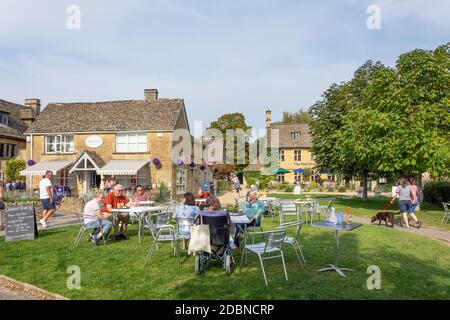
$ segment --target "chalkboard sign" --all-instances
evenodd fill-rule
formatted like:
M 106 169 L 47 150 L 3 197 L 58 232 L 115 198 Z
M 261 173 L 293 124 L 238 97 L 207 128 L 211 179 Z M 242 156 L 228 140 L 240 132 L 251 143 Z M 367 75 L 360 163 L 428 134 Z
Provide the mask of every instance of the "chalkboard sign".
M 36 221 L 35 216 L 35 209 L 33 204 L 29 205 L 23 205 L 7 206 L 5 210 L 6 225 L 5 236 L 5 241 L 28 240 L 36 239 L 35 238 L 38 234 Z

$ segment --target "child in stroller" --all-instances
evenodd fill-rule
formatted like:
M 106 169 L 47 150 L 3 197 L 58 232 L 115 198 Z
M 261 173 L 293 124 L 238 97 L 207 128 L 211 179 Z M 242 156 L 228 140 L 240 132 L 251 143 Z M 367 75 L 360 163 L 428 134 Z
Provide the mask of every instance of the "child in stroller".
M 207 204 L 208 210 L 201 212 L 200 213 L 196 220 L 196 224 L 202 224 L 209 225 L 210 233 L 210 237 L 211 253 L 202 251 L 196 252 L 195 261 L 195 270 L 196 274 L 200 274 L 204 269 L 209 261 L 214 261 L 218 260 L 222 262 L 225 272 L 229 275 L 231 274 L 234 262 L 231 252 L 230 239 L 230 223 L 231 225 L 229 214 L 227 211 L 220 211 L 216 210 L 221 206 L 219 200 L 215 197 L 211 197 L 207 199 Z

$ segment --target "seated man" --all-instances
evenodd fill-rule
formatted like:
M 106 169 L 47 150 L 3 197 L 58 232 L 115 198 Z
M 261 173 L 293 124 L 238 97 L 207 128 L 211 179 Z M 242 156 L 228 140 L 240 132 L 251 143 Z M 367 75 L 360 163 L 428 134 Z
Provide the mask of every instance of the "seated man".
M 129 204 L 129 200 L 124 196 L 124 187 L 120 184 L 116 184 L 113 189 L 113 192 L 108 193 L 105 198 L 103 209 L 103 211 L 111 215 L 111 210 L 119 208 L 124 206 L 128 204 L 128 206 L 133 206 Z M 121 222 L 121 225 L 119 233 L 119 237 L 123 239 L 128 239 L 128 236 L 126 234 L 127 229 L 130 218 L 129 214 L 120 212 L 117 216 L 115 227 L 116 229 Z
M 136 190 L 136 192 L 133 197 L 133 200 L 137 202 L 144 201 L 148 201 L 149 199 L 147 194 L 145 193 L 143 188 L 142 185 L 137 185 Z
M 258 200 L 258 193 L 255 191 L 250 191 L 248 197 L 248 201 L 246 201 L 241 212 L 246 215 L 249 220 L 249 223 L 236 225 L 235 232 L 234 243 L 236 247 L 239 247 L 239 243 L 241 232 L 245 230 L 249 226 L 259 226 L 260 221 L 260 217 L 264 214 L 265 209 L 263 201 Z
M 84 218 L 84 222 L 86 227 L 92 227 L 99 226 L 103 229 L 97 235 L 93 233 L 90 238 L 93 243 L 97 245 L 101 241 L 102 237 L 106 239 L 108 234 L 112 227 L 112 223 L 106 217 L 101 214 L 101 205 L 104 200 L 105 196 L 101 192 L 97 192 L 94 199 L 86 203 L 83 214 Z
M 206 199 L 210 197 L 211 195 L 210 193 L 206 191 L 206 193 L 200 186 L 196 197 L 198 199 Z M 196 204 L 200 209 L 201 211 L 206 207 L 208 207 L 209 206 L 204 203 L 206 202 L 203 202 L 197 201 Z

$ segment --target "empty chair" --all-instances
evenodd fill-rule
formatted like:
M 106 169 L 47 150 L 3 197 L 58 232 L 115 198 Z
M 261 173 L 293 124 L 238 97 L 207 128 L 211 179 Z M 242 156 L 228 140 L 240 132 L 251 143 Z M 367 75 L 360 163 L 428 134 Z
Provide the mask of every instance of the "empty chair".
M 445 223 L 449 223 L 448 222 L 450 218 L 450 213 L 449 211 L 450 203 L 446 203 L 442 202 L 442 203 L 444 210 L 444 214 L 443 218 L 441 222 L 441 224 L 445 222 Z
M 285 229 L 286 231 L 290 228 L 295 228 L 296 229 L 295 234 L 293 237 L 286 236 L 284 240 L 284 243 L 292 246 L 296 254 L 301 266 L 303 267 L 303 264 L 307 262 L 306 261 L 301 250 L 299 238 L 302 224 L 306 221 L 301 220 L 297 220 L 299 221 L 296 221 L 284 223 L 277 227 L 276 229 Z
M 321 215 L 320 205 L 319 201 L 315 201 L 311 203 L 310 203 L 306 211 L 306 213 L 309 217 L 309 220 L 310 224 L 311 224 L 317 220 L 320 220 L 320 213 Z M 308 221 L 307 219 L 306 221 Z
M 173 255 L 179 259 L 179 240 L 183 240 L 183 237 L 177 233 L 174 226 L 167 224 L 163 225 L 161 224 L 157 229 L 155 223 L 154 225 L 150 216 L 147 220 L 148 227 L 153 238 L 154 239 L 152 245 L 151 245 L 144 263 L 144 266 L 146 266 L 148 261 L 150 260 L 153 254 L 155 249 L 158 249 L 157 242 L 171 242 L 173 247 Z
M 291 202 L 281 203 L 280 220 L 280 224 L 284 223 L 285 221 L 285 217 L 288 216 L 295 216 L 296 218 L 296 220 L 300 220 L 299 214 L 299 210 L 296 204 L 297 203 Z
M 263 235 L 268 237 L 265 242 L 258 243 L 254 244 L 246 244 L 243 249 L 241 259 L 240 269 L 242 269 L 243 262 L 246 257 L 247 252 L 254 253 L 258 256 L 263 274 L 266 286 L 268 286 L 267 278 L 263 262 L 263 260 L 281 258 L 286 281 L 288 279 L 284 257 L 282 249 L 282 246 L 284 242 L 286 231 L 285 229 L 278 229 L 280 230 L 275 230 L 259 232 L 255 232 L 254 235 Z

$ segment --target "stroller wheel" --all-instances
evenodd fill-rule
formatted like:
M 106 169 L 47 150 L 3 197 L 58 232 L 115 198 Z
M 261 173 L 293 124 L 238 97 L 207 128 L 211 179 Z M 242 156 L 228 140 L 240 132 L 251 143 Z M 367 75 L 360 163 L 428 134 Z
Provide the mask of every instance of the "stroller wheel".
M 202 270 L 201 261 L 201 256 L 200 258 L 201 253 L 199 252 L 197 252 L 195 256 L 195 272 L 198 276 L 200 274 Z
M 227 255 L 225 258 L 225 270 L 227 274 L 227 275 L 231 275 L 233 266 L 232 256 L 231 255 Z

